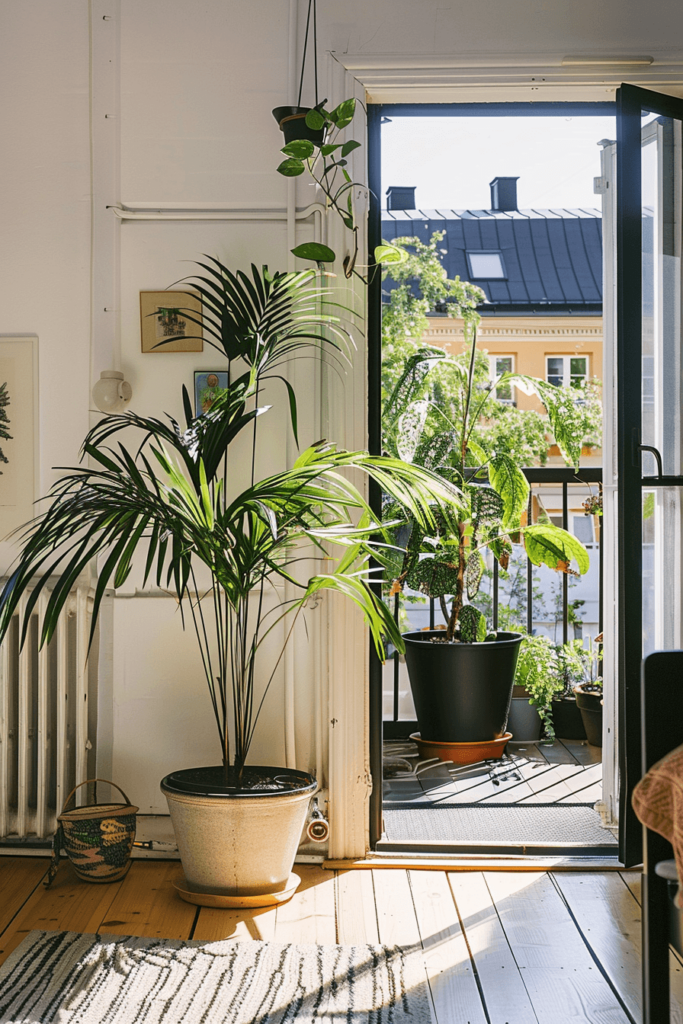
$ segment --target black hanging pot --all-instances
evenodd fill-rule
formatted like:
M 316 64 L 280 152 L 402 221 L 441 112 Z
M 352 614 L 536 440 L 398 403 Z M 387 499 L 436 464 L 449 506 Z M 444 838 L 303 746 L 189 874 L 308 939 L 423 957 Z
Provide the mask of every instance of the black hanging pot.
M 444 631 L 412 631 L 403 636 L 407 648 L 405 656 L 421 737 L 425 740 L 448 742 L 492 741 L 505 735 L 517 661 L 522 633 L 498 631 L 496 641 L 476 643 L 444 643 L 431 640 L 443 640 Z
M 324 142 L 326 133 L 326 126 L 320 129 L 312 129 L 306 123 L 306 116 L 312 108 L 299 106 L 281 106 L 273 109 L 272 113 L 285 137 L 285 144 L 298 140 L 307 140 L 320 147 Z

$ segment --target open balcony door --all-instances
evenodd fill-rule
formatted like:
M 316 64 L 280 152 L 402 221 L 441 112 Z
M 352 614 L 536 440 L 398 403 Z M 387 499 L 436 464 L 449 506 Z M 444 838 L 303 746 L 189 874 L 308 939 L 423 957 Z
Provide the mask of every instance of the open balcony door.
M 631 793 L 641 774 L 641 658 L 655 650 L 683 648 L 681 581 L 683 573 L 683 485 L 681 263 L 682 250 L 683 100 L 624 84 L 617 92 L 616 201 L 616 379 L 605 382 L 615 397 L 611 431 L 609 399 L 607 403 L 605 522 L 607 536 L 612 512 L 616 531 L 616 609 L 617 643 L 614 654 L 617 681 L 620 859 L 628 866 L 642 860 L 642 831 L 631 807 Z M 604 244 L 609 245 L 607 221 Z

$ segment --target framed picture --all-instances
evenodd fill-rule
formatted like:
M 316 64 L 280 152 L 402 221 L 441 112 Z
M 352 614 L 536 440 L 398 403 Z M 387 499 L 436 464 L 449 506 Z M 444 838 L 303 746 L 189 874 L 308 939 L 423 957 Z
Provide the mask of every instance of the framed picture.
M 228 371 L 212 371 L 196 371 L 194 375 L 195 411 L 197 416 L 203 415 L 209 411 L 216 400 L 228 388 Z
M 198 352 L 203 351 L 202 327 L 194 321 L 201 320 L 201 301 L 198 293 L 191 291 L 140 291 L 141 328 L 141 349 L 143 353 Z

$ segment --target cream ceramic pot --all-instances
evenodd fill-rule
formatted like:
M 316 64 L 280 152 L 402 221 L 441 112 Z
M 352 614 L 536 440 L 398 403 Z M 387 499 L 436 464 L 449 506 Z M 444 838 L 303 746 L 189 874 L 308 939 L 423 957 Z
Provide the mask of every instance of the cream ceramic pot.
M 224 775 L 221 767 L 190 769 L 172 773 L 161 781 L 161 789 L 166 798 L 188 886 L 195 892 L 234 896 L 252 896 L 281 892 L 286 889 L 304 826 L 310 799 L 317 787 L 316 781 L 306 773 L 288 769 L 249 766 L 249 772 L 257 772 L 274 780 L 273 789 L 251 790 L 247 788 L 237 790 L 220 782 Z

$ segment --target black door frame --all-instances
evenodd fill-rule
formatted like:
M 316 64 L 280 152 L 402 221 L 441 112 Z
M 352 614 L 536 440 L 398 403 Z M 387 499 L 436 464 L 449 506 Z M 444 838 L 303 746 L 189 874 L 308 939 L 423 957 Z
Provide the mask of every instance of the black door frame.
M 683 477 L 643 477 L 641 468 L 642 370 L 642 209 L 641 128 L 643 111 L 683 121 L 683 100 L 629 85 L 623 85 L 617 91 L 617 415 L 618 480 L 617 503 L 618 526 L 619 718 L 619 768 L 620 774 L 619 857 L 627 867 L 642 861 L 642 827 L 636 818 L 631 803 L 633 788 L 643 774 L 641 696 L 642 630 L 642 487 L 683 486 Z
M 367 109 L 369 209 L 368 232 L 369 261 L 370 266 L 367 300 L 368 347 L 367 358 L 368 392 L 368 443 L 371 454 L 381 454 L 381 273 L 373 269 L 373 250 L 382 241 L 381 220 L 381 124 L 384 116 L 421 116 L 438 117 L 497 115 L 513 116 L 584 115 L 615 114 L 615 103 L 610 102 L 549 102 L 527 103 L 522 102 L 413 104 L 409 103 L 385 104 L 369 104 Z M 382 835 L 382 718 L 382 667 L 373 645 L 369 647 L 369 706 L 370 768 L 373 785 L 370 798 L 369 821 L 370 847 L 373 851 Z M 370 483 L 370 504 L 376 514 L 380 511 L 381 496 L 377 485 Z

